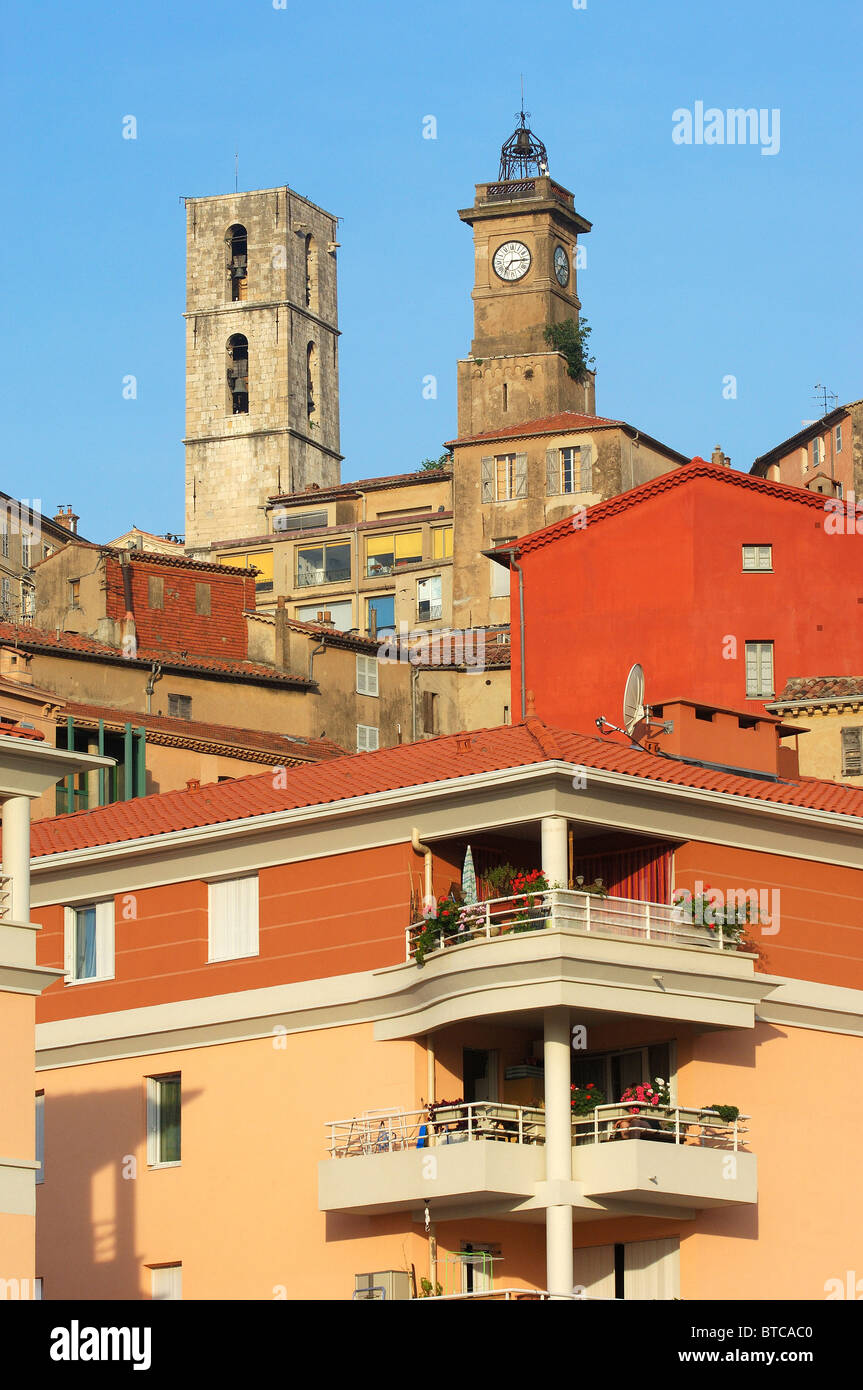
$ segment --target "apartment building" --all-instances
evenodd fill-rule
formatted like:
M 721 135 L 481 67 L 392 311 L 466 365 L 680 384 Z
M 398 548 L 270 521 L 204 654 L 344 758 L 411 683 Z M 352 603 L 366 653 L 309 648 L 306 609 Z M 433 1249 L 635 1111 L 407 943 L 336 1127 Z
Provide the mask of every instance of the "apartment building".
M 808 732 L 800 744 L 800 770 L 803 775 L 827 779 L 849 785 L 863 786 L 863 676 L 811 677 L 794 677 L 788 680 L 774 702 L 765 707 L 773 714 L 788 718 Z
M 37 1087 L 44 1095 L 44 1180 L 39 1187 L 37 1268 L 48 1298 L 342 1299 L 434 1293 L 487 1297 L 501 1294 L 715 1300 L 822 1299 L 828 1282 L 854 1267 L 861 1203 L 854 1169 L 863 1129 L 846 1091 L 863 1049 L 863 954 L 858 936 L 863 790 L 778 776 L 778 738 L 766 720 L 777 762 L 745 772 L 746 732 L 729 723 L 726 771 L 630 748 L 620 737 L 590 738 L 530 717 L 522 723 L 146 799 L 132 817 L 111 806 L 33 827 L 33 897 L 40 966 L 58 974 L 39 1002 Z M 709 886 L 714 899 L 752 903 L 743 937 L 696 912 Z M 458 927 L 442 925 L 447 895 L 476 881 L 479 901 Z M 629 1087 L 662 1085 L 656 1108 L 633 1116 Z M 505 865 L 546 877 L 498 892 Z M 682 889 L 691 893 L 689 915 L 671 905 Z
M 32 622 L 36 604 L 35 565 L 70 540 L 70 535 L 76 535 L 79 518 L 70 506 L 59 508 L 54 519 L 44 516 L 39 509 L 39 499 L 15 499 L 0 491 L 0 621 Z
M 863 496 L 863 398 L 835 408 L 755 459 L 751 467 L 751 474 L 791 486 L 801 487 L 826 496 L 842 498 L 852 493 L 857 497 Z

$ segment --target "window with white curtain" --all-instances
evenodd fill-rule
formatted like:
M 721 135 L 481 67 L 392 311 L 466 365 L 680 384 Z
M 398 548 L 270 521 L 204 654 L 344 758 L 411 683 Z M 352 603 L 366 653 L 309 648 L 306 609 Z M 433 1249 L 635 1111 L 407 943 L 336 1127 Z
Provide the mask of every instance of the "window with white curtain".
M 676 1238 L 629 1242 L 624 1247 L 624 1293 L 627 1300 L 674 1300 L 680 1297 L 679 1255 L 679 1240 Z
M 613 1244 L 581 1248 L 576 1248 L 573 1252 L 573 1285 L 575 1290 L 586 1298 L 615 1299 L 615 1248 Z
M 182 1263 L 151 1267 L 151 1300 L 177 1301 L 182 1300 Z
M 114 978 L 114 900 L 105 901 L 65 909 L 64 940 L 64 966 L 67 984 L 110 979 Z
M 258 877 L 254 876 L 222 880 L 208 884 L 208 963 L 259 955 L 259 906 Z

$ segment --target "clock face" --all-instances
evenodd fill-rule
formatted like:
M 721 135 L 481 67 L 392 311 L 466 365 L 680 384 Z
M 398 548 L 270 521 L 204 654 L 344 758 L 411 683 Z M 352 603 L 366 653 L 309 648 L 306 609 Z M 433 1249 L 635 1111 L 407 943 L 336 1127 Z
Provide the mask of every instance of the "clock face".
M 500 246 L 494 254 L 493 261 L 493 267 L 497 275 L 502 279 L 509 282 L 514 282 L 524 277 L 531 266 L 531 256 L 528 247 L 519 241 L 508 241 Z
M 564 287 L 568 284 L 570 274 L 569 261 L 566 251 L 563 246 L 559 245 L 555 248 L 554 257 L 554 267 L 556 276 L 561 286 Z

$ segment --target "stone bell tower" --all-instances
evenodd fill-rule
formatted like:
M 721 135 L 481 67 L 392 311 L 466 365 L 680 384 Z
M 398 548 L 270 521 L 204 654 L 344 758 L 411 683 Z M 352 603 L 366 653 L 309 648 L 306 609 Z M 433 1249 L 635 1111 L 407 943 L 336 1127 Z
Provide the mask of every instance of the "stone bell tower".
M 576 327 L 581 306 L 577 293 L 578 234 L 590 231 L 592 225 L 575 211 L 573 195 L 549 176 L 546 148 L 526 125 L 526 112 L 520 112 L 520 124 L 502 148 L 498 182 L 477 185 L 474 206 L 459 211 L 459 217 L 473 228 L 475 253 L 474 334 L 470 356 L 458 363 L 458 435 L 463 437 L 566 411 L 595 415 L 595 378 L 590 371 L 579 381 L 572 379 L 564 355 L 545 340 L 545 328 L 571 320 Z
M 204 550 L 214 541 L 251 538 L 266 532 L 266 498 L 314 485 L 325 487 L 340 482 L 336 218 L 285 186 L 266 190 L 187 199 L 186 416 L 186 548 Z

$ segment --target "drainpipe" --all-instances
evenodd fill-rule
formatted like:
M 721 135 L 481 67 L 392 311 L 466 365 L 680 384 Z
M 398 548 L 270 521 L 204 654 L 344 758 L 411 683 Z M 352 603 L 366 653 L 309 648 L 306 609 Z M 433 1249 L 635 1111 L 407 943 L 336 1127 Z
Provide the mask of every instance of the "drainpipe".
M 526 717 L 527 708 L 526 703 L 525 648 L 524 619 L 524 584 L 523 571 L 516 561 L 517 550 L 513 548 L 506 552 L 510 558 L 510 566 L 518 576 L 519 609 L 520 651 L 520 682 L 521 716 L 522 722 Z
M 147 700 L 147 713 L 151 713 L 151 702 L 156 682 L 162 679 L 161 663 L 154 661 L 145 689 Z
M 354 524 L 355 556 L 355 576 L 356 608 L 356 619 L 358 631 L 362 634 L 365 627 L 360 609 L 360 576 L 361 560 L 358 523 Z M 357 489 L 357 494 L 362 500 L 362 522 L 366 521 L 367 517 L 366 494 Z
M 309 681 L 314 680 L 313 668 L 315 656 L 323 653 L 326 649 L 325 635 L 321 634 L 320 644 L 309 654 Z
M 430 847 L 420 841 L 418 828 L 414 827 L 411 832 L 411 844 L 416 853 L 423 854 L 425 858 L 424 873 L 424 885 L 425 889 L 424 898 L 425 903 L 433 897 L 432 888 L 432 851 Z
M 419 665 L 412 666 L 410 679 L 411 683 L 411 701 L 412 723 L 412 742 L 416 743 L 417 737 L 417 720 L 416 697 L 416 687 L 419 675 Z

